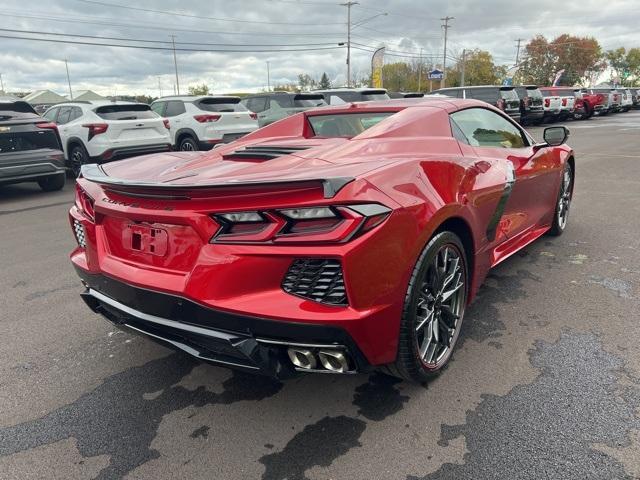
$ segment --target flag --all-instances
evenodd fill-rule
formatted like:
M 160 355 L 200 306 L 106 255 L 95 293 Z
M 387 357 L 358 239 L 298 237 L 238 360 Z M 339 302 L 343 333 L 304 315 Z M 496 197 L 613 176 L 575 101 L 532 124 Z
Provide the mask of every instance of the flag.
M 560 80 L 565 72 L 565 71 L 563 68 L 556 73 L 552 86 L 558 86 Z
M 372 73 L 372 87 L 377 88 L 382 88 L 383 84 L 382 71 L 384 63 L 385 46 L 377 49 L 374 53 L 372 57 L 371 63 Z

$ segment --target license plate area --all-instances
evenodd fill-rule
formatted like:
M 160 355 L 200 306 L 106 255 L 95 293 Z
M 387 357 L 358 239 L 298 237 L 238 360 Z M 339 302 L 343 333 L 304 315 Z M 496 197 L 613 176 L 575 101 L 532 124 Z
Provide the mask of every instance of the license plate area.
M 167 254 L 168 246 L 168 232 L 164 229 L 149 225 L 143 224 L 129 224 L 124 232 L 124 244 L 132 249 L 131 250 L 156 256 L 162 257 Z

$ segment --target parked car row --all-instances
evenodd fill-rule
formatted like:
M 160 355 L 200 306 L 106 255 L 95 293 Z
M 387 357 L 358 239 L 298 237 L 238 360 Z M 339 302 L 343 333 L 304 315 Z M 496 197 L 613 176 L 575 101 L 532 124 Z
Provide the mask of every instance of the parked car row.
M 512 118 L 522 124 L 539 124 L 545 122 L 564 121 L 570 119 L 587 119 L 594 115 L 604 115 L 611 113 L 628 111 L 632 108 L 639 108 L 639 101 L 640 89 L 585 88 L 565 87 L 540 87 L 533 85 L 523 85 L 519 86 L 472 86 L 443 88 L 430 93 L 449 96 L 456 98 L 466 98 L 482 100 L 502 110 Z

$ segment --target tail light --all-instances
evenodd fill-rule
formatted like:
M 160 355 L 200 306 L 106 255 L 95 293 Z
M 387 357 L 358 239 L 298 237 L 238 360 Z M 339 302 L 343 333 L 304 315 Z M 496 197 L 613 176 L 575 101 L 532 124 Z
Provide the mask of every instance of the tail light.
M 567 106 L 567 98 L 562 98 L 562 106 Z
M 168 130 L 170 129 L 170 123 L 169 119 L 163 119 L 163 123 L 165 128 Z
M 54 130 L 58 130 L 57 124 L 52 122 L 44 122 L 40 123 L 37 123 L 36 126 L 37 128 Z
M 545 107 L 550 107 L 550 100 L 549 98 L 545 98 Z
M 219 114 L 203 114 L 199 115 L 195 115 L 193 118 L 198 122 L 201 123 L 209 123 L 218 121 L 221 117 L 221 115 Z
M 88 138 L 89 141 L 97 135 L 105 133 L 108 129 L 108 124 L 104 123 L 92 123 L 90 124 L 83 124 L 82 127 L 89 129 Z
M 257 120 L 258 117 L 257 114 L 258 113 L 250 112 L 249 115 L 251 119 L 256 120 Z
M 499 99 L 496 104 L 497 108 L 504 111 L 505 109 L 505 100 L 503 99 Z
M 75 202 L 76 207 L 86 216 L 93 221 L 95 218 L 95 213 L 94 206 L 95 202 L 93 198 L 88 195 L 85 190 L 76 183 Z
M 276 244 L 281 243 L 313 242 L 324 243 L 338 243 L 345 242 L 378 226 L 390 215 L 391 209 L 379 204 L 364 204 L 365 205 L 307 207 L 266 211 L 249 211 L 213 214 L 213 218 L 221 226 L 210 242 L 219 243 L 257 243 L 264 242 Z

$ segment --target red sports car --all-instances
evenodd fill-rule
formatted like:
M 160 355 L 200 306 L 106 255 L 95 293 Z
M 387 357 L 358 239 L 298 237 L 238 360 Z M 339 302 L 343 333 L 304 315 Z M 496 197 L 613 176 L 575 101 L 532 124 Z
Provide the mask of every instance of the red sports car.
M 287 118 L 212 151 L 166 153 L 83 167 L 70 220 L 78 245 L 70 257 L 86 289 L 81 295 L 90 308 L 117 324 L 216 364 L 284 377 L 296 372 L 351 373 L 378 369 L 419 382 L 440 371 L 449 360 L 461 330 L 465 310 L 489 269 L 547 232 L 557 236 L 565 230 L 574 182 L 575 165 L 573 151 L 564 144 L 568 133 L 564 126 L 545 129 L 545 143 L 536 143 L 528 133 L 500 111 L 480 101 L 432 98 L 341 105 L 308 111 Z

